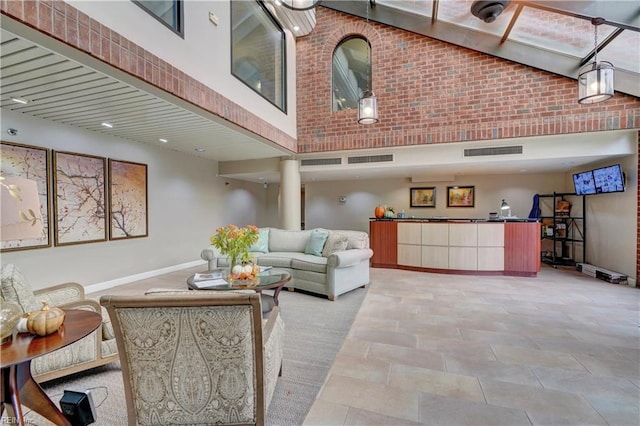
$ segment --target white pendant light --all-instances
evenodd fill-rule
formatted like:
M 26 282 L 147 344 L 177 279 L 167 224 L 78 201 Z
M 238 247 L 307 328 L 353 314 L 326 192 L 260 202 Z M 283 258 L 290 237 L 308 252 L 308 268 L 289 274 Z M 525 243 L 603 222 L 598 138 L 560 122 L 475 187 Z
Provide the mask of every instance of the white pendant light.
M 377 98 L 371 87 L 372 85 L 371 71 L 372 67 L 371 54 L 371 48 L 369 45 L 368 56 L 369 74 L 368 82 L 369 89 L 364 90 L 358 102 L 358 123 L 366 125 L 370 124 L 374 124 L 379 121 L 378 114 L 378 107 Z M 367 27 L 369 20 L 369 2 L 367 2 Z
M 605 61 L 597 62 L 597 27 L 604 22 L 604 18 L 593 18 L 591 22 L 594 26 L 594 61 L 586 65 L 580 70 L 578 78 L 578 102 L 581 104 L 589 104 L 601 102 L 611 98 L 614 94 L 614 75 L 615 67 L 609 62 Z
M 285 7 L 292 10 L 297 11 L 304 11 L 309 10 L 315 8 L 319 4 L 321 0 L 278 0 L 274 3 L 279 4 Z
M 365 90 L 359 100 L 358 105 L 358 124 L 374 124 L 379 121 L 378 117 L 377 98 L 372 90 Z

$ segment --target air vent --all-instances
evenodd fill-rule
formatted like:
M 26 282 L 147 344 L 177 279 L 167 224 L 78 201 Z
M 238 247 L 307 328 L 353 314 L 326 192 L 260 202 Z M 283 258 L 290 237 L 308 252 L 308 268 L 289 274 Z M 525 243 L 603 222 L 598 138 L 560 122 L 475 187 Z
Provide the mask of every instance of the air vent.
M 389 154 L 387 155 L 378 155 L 366 156 L 348 157 L 348 164 L 359 164 L 366 163 L 385 162 L 389 162 L 393 161 L 393 154 Z
M 335 165 L 339 165 L 342 163 L 342 159 L 338 157 L 339 158 L 329 158 L 307 159 L 302 159 L 301 162 L 301 166 L 312 166 Z
M 464 149 L 464 157 L 487 156 L 499 155 L 522 154 L 523 152 L 523 146 L 506 146 L 502 147 L 492 147 L 480 148 Z

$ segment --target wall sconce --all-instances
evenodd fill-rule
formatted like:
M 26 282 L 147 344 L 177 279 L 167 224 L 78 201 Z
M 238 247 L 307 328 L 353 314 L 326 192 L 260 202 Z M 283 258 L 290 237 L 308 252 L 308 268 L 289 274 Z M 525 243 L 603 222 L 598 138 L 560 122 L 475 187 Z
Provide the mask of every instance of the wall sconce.
M 38 195 L 37 181 L 29 179 L 17 177 L 5 177 L 2 181 L 0 232 L 0 240 L 4 241 L 42 238 L 44 230 L 43 221 L 41 215 L 39 193 Z

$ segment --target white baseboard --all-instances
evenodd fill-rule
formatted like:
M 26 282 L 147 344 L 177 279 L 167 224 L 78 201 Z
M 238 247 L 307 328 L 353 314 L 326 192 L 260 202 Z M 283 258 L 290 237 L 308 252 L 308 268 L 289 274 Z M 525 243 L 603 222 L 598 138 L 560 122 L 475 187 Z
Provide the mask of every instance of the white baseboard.
M 159 269 L 141 273 L 91 285 L 85 287 L 85 294 L 101 291 L 140 280 L 150 278 L 168 273 L 177 271 L 205 264 L 207 263 L 201 260 L 185 263 Z

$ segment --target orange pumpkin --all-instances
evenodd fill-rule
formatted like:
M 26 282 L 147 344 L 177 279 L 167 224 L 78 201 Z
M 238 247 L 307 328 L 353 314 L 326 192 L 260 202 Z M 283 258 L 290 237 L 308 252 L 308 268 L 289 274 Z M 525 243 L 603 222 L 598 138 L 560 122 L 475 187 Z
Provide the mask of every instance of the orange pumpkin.
M 383 206 L 379 205 L 375 207 L 374 213 L 376 218 L 383 218 L 385 214 L 386 210 L 387 209 Z

